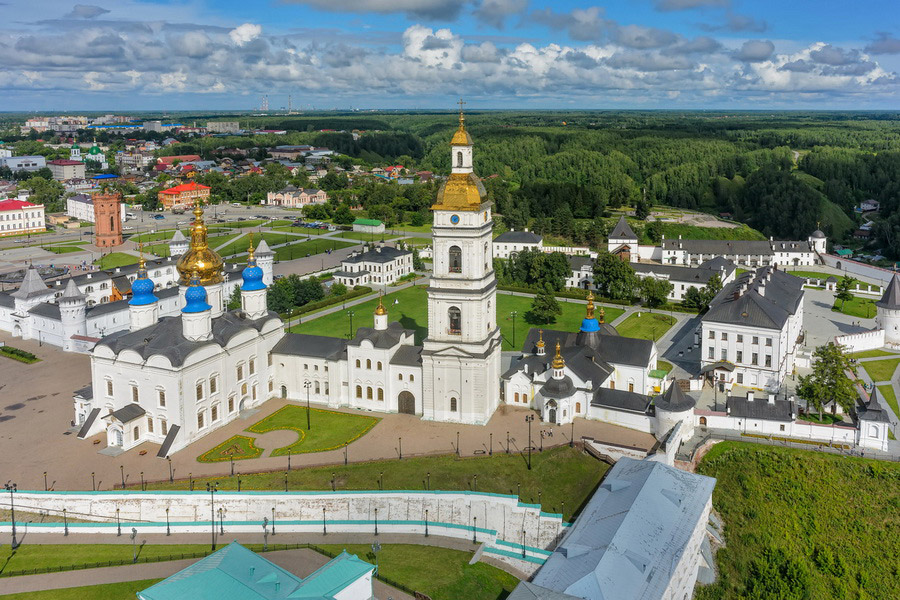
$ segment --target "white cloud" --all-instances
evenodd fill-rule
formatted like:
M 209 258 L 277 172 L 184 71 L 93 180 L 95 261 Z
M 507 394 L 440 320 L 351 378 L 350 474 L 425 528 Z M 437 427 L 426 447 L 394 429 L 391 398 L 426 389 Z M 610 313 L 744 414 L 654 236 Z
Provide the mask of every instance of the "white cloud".
M 308 5 L 318 9 L 343 13 L 347 12 L 360 13 L 404 14 L 417 18 L 428 18 L 449 20 L 458 17 L 463 5 L 470 4 L 469 0 L 325 0 L 284 0 L 289 3 Z
M 66 15 L 67 18 L 78 19 L 92 19 L 110 12 L 110 10 L 100 7 L 101 6 L 76 4 L 73 8 L 71 12 Z
M 254 40 L 260 36 L 262 32 L 262 28 L 259 24 L 244 23 L 229 32 L 229 36 L 233 42 L 239 46 L 246 44 Z

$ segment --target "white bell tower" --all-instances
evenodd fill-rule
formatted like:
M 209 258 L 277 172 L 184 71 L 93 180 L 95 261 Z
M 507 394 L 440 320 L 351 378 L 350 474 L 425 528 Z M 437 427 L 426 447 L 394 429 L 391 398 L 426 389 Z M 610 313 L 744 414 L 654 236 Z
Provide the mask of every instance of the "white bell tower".
M 428 336 L 423 344 L 423 419 L 485 425 L 499 405 L 501 335 L 496 319 L 496 283 L 492 262 L 492 226 L 491 207 L 482 184 L 472 169 L 472 139 L 466 129 L 460 100 L 459 126 L 451 141 L 452 172 L 439 191 L 433 210 L 433 272 L 428 293 Z

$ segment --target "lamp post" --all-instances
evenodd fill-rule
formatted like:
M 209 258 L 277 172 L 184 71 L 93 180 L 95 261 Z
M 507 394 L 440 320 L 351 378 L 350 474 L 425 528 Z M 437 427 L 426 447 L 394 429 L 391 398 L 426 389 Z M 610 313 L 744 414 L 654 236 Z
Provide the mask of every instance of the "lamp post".
M 399 459 L 402 460 L 402 437 L 398 437 L 398 447 Z
M 67 513 L 67 509 L 63 507 L 64 527 L 64 536 L 68 536 L 68 530 Z
M 352 339 L 353 335 L 353 331 L 352 322 L 354 314 L 355 314 L 353 310 L 348 310 L 347 313 L 349 320 L 349 328 L 348 339 Z
M 374 508 L 374 535 L 377 536 L 378 534 L 378 516 L 377 518 L 378 512 L 378 508 Z
M 379 490 L 383 490 L 383 471 L 381 471 L 379 477 Z
M 206 484 L 207 490 L 210 494 L 211 508 L 211 549 L 214 553 L 216 549 L 216 537 L 215 518 L 214 495 L 218 490 L 217 488 L 217 484 L 212 485 L 208 483 Z
M 166 535 L 169 536 L 171 535 L 170 524 L 169 510 L 170 510 L 168 506 L 165 510 L 166 513 L 167 529 Z
M 428 516 L 429 510 L 425 508 L 425 537 L 428 537 L 429 533 L 428 528 Z
M 323 536 L 327 535 L 326 520 L 326 508 L 323 506 L 322 510 L 323 514 Z
M 509 431 L 507 431 L 506 434 L 507 443 L 506 448 L 506 454 L 510 454 L 510 440 Z
M 335 482 L 335 474 L 336 473 L 332 472 L 331 477 L 331 483 L 332 491 L 335 491 L 336 487 Z
M 45 491 L 48 491 L 47 472 L 48 471 L 44 471 L 43 474 L 44 481 Z
M 344 465 L 346 466 L 348 463 L 348 442 L 345 442 L 344 449 Z
M 430 490 L 430 472 L 427 472 L 426 475 L 426 489 L 429 490 Z
M 13 494 L 17 491 L 17 486 L 15 483 L 7 482 L 3 487 L 10 493 L 11 522 L 12 520 L 12 536 L 11 549 L 16 550 L 19 546 L 17 539 L 16 525 L 14 507 L 14 498 Z
M 271 521 L 272 529 L 272 533 L 273 537 L 276 533 L 275 522 L 275 507 L 272 507 L 272 517 Z
M 477 543 L 477 516 L 473 516 L 473 544 Z
M 120 510 L 117 506 L 116 510 L 117 530 L 117 537 L 122 535 L 121 534 L 121 527 L 120 514 Z
M 233 455 L 231 455 L 230 457 L 229 455 L 230 463 L 230 472 L 231 476 L 234 476 L 234 464 Z
M 489 456 L 492 456 L 493 452 L 493 448 L 492 435 L 493 437 L 492 431 L 489 435 Z
M 571 447 L 569 448 L 574 447 L 574 437 L 575 433 L 574 430 L 575 426 L 574 421 L 574 416 L 571 425 L 571 433 L 569 445 Z
M 377 554 L 380 550 L 381 546 L 379 542 L 375 541 L 371 546 L 373 553 L 375 557 L 375 571 L 376 575 L 378 573 Z
M 220 507 L 217 512 L 218 512 L 219 516 L 219 524 L 220 526 L 219 531 L 220 535 L 224 535 L 224 508 Z
M 522 531 L 522 557 L 525 558 L 526 556 L 526 550 L 525 541 L 526 531 L 524 528 Z
M 529 414 L 524 418 L 528 425 L 528 433 L 529 437 L 528 448 L 528 456 L 527 467 L 530 471 L 532 467 L 531 455 L 532 445 L 532 425 L 531 425 L 535 418 L 533 414 Z
M 144 475 L 143 471 L 140 472 L 141 486 L 141 490 L 144 491 L 145 491 L 145 484 L 143 475 Z
M 474 474 L 473 479 L 473 491 L 477 491 L 477 474 Z
M 310 431 L 310 389 L 312 385 L 312 381 L 306 380 L 303 385 L 306 390 L 307 400 L 307 430 Z
M 460 456 L 460 450 L 459 439 L 460 433 L 458 430 L 456 433 L 456 452 L 458 459 Z
M 512 342 L 512 346 L 514 350 L 516 346 L 515 336 L 516 332 L 516 330 L 515 323 L 517 315 L 517 311 L 513 311 L 510 313 L 513 323 Z
M 284 491 L 287 492 L 288 490 L 288 474 L 286 471 L 284 474 Z
M 167 455 L 167 460 L 169 468 L 170 480 L 171 484 L 174 480 L 174 472 L 172 464 L 171 457 Z
M 93 472 L 91 473 L 92 481 L 92 491 L 96 491 L 96 485 L 95 476 L 95 472 Z
M 137 563 L 136 540 L 137 532 L 136 528 L 132 527 L 131 533 L 130 537 L 132 541 L 133 551 L 133 563 Z

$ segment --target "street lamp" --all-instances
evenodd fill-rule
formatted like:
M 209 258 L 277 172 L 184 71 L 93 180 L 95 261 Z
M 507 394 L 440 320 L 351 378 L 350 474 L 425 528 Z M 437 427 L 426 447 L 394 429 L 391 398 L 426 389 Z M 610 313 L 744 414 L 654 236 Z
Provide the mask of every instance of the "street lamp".
M 515 322 L 517 315 L 517 311 L 513 311 L 510 313 L 513 323 L 512 342 L 512 346 L 514 350 L 516 346 L 515 335 L 516 333 Z
M 264 536 L 264 552 L 268 550 L 267 544 L 268 532 L 268 524 L 269 522 L 268 517 L 264 517 L 262 525 Z
M 349 328 L 348 339 L 352 339 L 353 335 L 353 333 L 352 320 L 355 313 L 351 310 L 347 310 L 347 314 L 349 318 Z
M 64 536 L 68 536 L 68 530 L 67 513 L 67 509 L 63 507 L 64 527 Z
M 375 557 L 375 572 L 377 575 L 378 571 L 377 554 L 381 549 L 381 546 L 379 542 L 375 541 L 371 546 L 373 553 Z
M 167 528 L 167 532 L 166 535 L 169 536 L 171 535 L 170 527 L 169 512 L 169 507 L 166 507 L 165 511 L 166 513 Z
M 116 510 L 117 530 L 117 537 L 122 535 L 121 534 L 121 527 L 120 514 L 120 510 L 117 506 Z
M 214 504 L 214 494 L 218 491 L 217 487 L 218 487 L 217 483 L 213 485 L 206 483 L 207 490 L 210 494 L 211 506 L 211 551 L 215 553 L 216 547 L 215 509 Z
M 218 510 L 219 517 L 220 531 L 220 535 L 224 535 L 224 508 L 220 507 Z
M 19 546 L 16 535 L 16 525 L 14 507 L 14 499 L 13 495 L 17 490 L 17 486 L 15 483 L 7 482 L 3 487 L 10 493 L 11 522 L 12 520 L 12 537 L 11 548 L 15 551 Z
M 307 430 L 310 431 L 310 389 L 312 385 L 311 381 L 306 380 L 303 385 L 306 390 L 307 396 Z
M 527 467 L 530 471 L 532 467 L 531 453 L 532 449 L 532 425 L 531 425 L 535 418 L 534 414 L 529 414 L 524 418 L 528 425 L 528 433 L 529 437 L 528 448 L 528 458 Z

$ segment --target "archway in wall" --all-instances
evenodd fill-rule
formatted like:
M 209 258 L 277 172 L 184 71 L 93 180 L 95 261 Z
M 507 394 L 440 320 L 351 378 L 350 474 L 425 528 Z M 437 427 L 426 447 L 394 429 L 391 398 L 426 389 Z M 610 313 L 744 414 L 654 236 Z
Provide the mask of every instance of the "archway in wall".
M 398 412 L 404 414 L 415 414 L 415 397 L 410 391 L 402 391 L 398 397 Z

